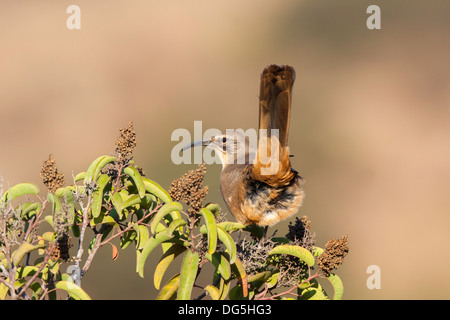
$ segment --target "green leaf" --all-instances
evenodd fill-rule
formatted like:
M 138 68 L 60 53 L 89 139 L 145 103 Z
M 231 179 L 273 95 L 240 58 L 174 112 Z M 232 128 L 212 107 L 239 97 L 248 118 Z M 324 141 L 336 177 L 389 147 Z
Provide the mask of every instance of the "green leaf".
M 245 270 L 245 267 L 239 258 L 236 258 L 235 263 L 231 265 L 232 270 L 233 272 L 236 276 L 241 284 L 242 290 L 242 296 L 247 298 L 248 294 L 247 283 L 248 283 L 247 274 Z
M 141 199 L 139 195 L 135 194 L 130 196 L 123 202 L 123 207 L 124 209 L 141 203 Z
M 9 288 L 3 283 L 0 283 L 0 300 L 5 300 L 6 298 L 7 293 L 9 292 Z
M 87 183 L 91 180 L 96 181 L 101 171 L 106 164 L 113 162 L 117 158 L 110 156 L 104 155 L 97 158 L 97 159 L 93 161 L 86 172 L 84 179 L 84 182 Z
M 342 280 L 336 275 L 332 273 L 326 278 L 329 280 L 332 285 L 334 290 L 334 294 L 333 299 L 336 300 L 341 300 L 343 296 L 343 292 L 344 290 Z
M 2 202 L 6 202 L 11 201 L 21 196 L 29 194 L 37 195 L 39 193 L 39 189 L 36 185 L 29 183 L 19 183 L 11 188 L 3 194 L 2 198 Z
M 268 254 L 268 255 L 279 254 L 286 254 L 294 256 L 305 262 L 308 266 L 313 266 L 315 262 L 314 260 L 314 256 L 306 249 L 302 247 L 294 245 L 279 245 L 271 250 Z
M 274 270 L 271 275 L 267 280 L 267 286 L 269 289 L 275 287 L 276 283 L 277 284 L 279 276 L 280 276 L 280 271 L 278 270 Z
M 72 191 L 69 188 L 65 187 L 61 187 L 63 188 L 58 188 L 55 192 L 55 196 L 59 197 L 59 198 L 64 200 L 64 202 L 69 209 L 69 211 L 71 219 L 73 219 L 75 212 L 75 208 L 74 199 Z M 73 220 L 70 221 L 73 222 Z
M 180 218 L 181 219 L 176 219 L 172 221 L 167 229 L 167 234 L 170 236 L 172 236 L 174 231 L 178 228 L 183 226 L 186 225 L 186 221 L 185 220 Z
M 264 282 L 268 280 L 272 274 L 271 271 L 264 271 L 256 274 L 248 275 L 248 280 L 247 278 L 248 283 L 257 282 Z
M 94 160 L 90 165 L 88 169 L 85 174 L 84 179 L 84 183 L 88 183 L 90 179 L 95 181 L 95 175 L 96 169 L 101 161 L 105 159 L 107 157 L 106 155 L 102 155 Z
M 53 217 L 50 215 L 48 215 L 44 217 L 44 220 L 48 222 L 52 227 L 54 227 L 53 224 Z
M 21 215 L 22 219 L 24 219 L 28 220 L 32 217 L 39 213 L 42 207 L 42 204 L 38 202 L 34 202 L 36 203 L 27 203 L 22 205 L 22 210 Z
M 307 287 L 302 290 L 300 290 L 300 294 L 303 299 L 312 300 L 327 300 L 328 298 L 320 285 L 316 280 L 317 279 L 313 279 L 310 281 L 311 285 Z
M 230 279 L 231 275 L 231 268 L 230 264 L 228 260 L 228 254 L 219 252 L 216 252 L 212 254 L 206 252 L 205 256 L 216 268 L 216 272 L 219 274 L 226 280 Z
M 180 282 L 180 274 L 177 274 L 169 280 L 166 284 L 161 290 L 156 298 L 156 300 L 171 300 L 175 298 Z
M 43 239 L 49 242 L 53 242 L 55 238 L 56 235 L 55 232 L 52 232 L 48 231 L 50 232 L 45 232 L 42 236 Z
M 148 240 L 150 235 L 147 226 L 143 225 L 138 225 L 134 224 L 134 226 L 133 226 L 137 233 L 137 241 L 136 248 L 138 249 L 142 249 L 145 247 L 144 246 Z
M 112 194 L 110 198 L 113 205 L 116 210 L 118 216 L 120 220 L 123 218 L 123 201 L 121 196 L 119 192 L 116 192 Z
M 86 176 L 86 172 L 81 172 L 77 174 L 74 179 L 75 182 L 82 180 L 84 180 L 85 176 Z
M 218 225 L 217 227 L 218 237 L 220 241 L 224 244 L 230 256 L 230 261 L 229 259 L 230 264 L 234 264 L 236 257 L 236 245 L 234 241 L 230 235 L 220 227 Z
M 167 269 L 174 259 L 186 250 L 187 248 L 181 245 L 175 244 L 173 244 L 162 256 L 157 266 L 156 267 L 154 274 L 154 284 L 156 289 L 159 289 L 161 281 Z
M 63 274 L 62 276 L 62 280 L 56 283 L 55 287 L 58 289 L 64 290 L 68 293 L 70 297 L 76 300 L 91 300 L 88 294 L 80 287 L 74 283 L 72 278 L 67 274 Z
M 225 231 L 231 233 L 237 230 L 238 230 L 242 229 L 246 227 L 246 225 L 236 222 L 232 222 L 226 221 L 225 222 L 221 222 L 216 225 L 219 226 Z
M 204 207 L 206 208 L 212 212 L 217 219 L 217 217 L 220 211 L 220 206 L 216 203 L 209 203 Z
M 154 195 L 165 203 L 169 203 L 173 201 L 172 200 L 170 196 L 167 192 L 167 191 L 163 189 L 160 185 L 155 182 L 144 177 L 142 179 L 144 184 L 145 190 L 149 193 Z
M 207 230 L 208 248 L 208 253 L 212 254 L 215 252 L 217 244 L 217 228 L 215 218 L 213 214 L 210 210 L 206 208 L 202 208 L 199 213 L 203 216 Z
M 226 280 L 221 277 L 220 276 L 219 286 L 220 298 L 218 299 L 223 300 L 225 300 L 226 299 L 228 294 L 229 294 L 230 288 L 231 279 L 227 280 Z
M 161 207 L 159 211 L 155 214 L 150 226 L 151 230 L 151 231 L 154 235 L 156 231 L 156 227 L 159 223 L 166 215 L 171 213 L 173 211 L 177 211 L 182 210 L 182 206 L 180 203 L 176 202 L 169 202 L 171 203 L 167 203 Z
M 92 214 L 94 218 L 96 218 L 100 215 L 104 196 L 103 196 L 106 185 L 110 182 L 111 178 L 111 177 L 105 174 L 102 174 L 98 179 L 97 185 L 97 189 L 94 191 L 92 201 Z
M 180 278 L 180 282 L 177 296 L 177 300 L 190 300 L 191 296 L 192 289 L 197 275 L 199 260 L 199 256 L 197 251 L 187 250 L 184 256 L 181 269 Z
M 210 285 L 208 285 L 205 287 L 205 291 L 210 295 L 213 300 L 219 300 L 220 298 L 220 294 L 219 289 L 214 286 Z
M 137 232 L 134 230 L 129 230 L 122 236 L 120 242 L 120 246 L 122 249 L 126 249 L 137 237 Z
M 21 267 L 17 268 L 15 278 L 16 279 L 22 278 L 34 275 L 39 268 L 40 267 L 34 266 L 23 266 L 25 267 Z M 49 269 L 45 268 L 40 272 L 48 272 L 48 270 Z
M 52 213 L 60 212 L 61 208 L 61 202 L 59 198 L 51 193 L 48 193 L 47 195 L 47 199 L 52 205 Z
M 124 168 L 124 173 L 131 177 L 131 178 L 135 185 L 138 191 L 139 197 L 142 198 L 145 196 L 146 189 L 145 188 L 143 180 L 141 175 L 137 169 L 131 166 Z
M 145 243 L 141 253 L 140 254 L 137 260 L 137 271 L 142 278 L 144 277 L 144 267 L 146 259 L 153 250 L 157 246 L 161 243 L 170 239 L 172 238 L 165 232 L 161 232 L 148 239 L 149 240 Z
M 13 264 L 16 266 L 20 263 L 24 256 L 34 250 L 35 250 L 46 247 L 46 245 L 44 244 L 33 245 L 29 243 L 25 242 L 19 246 L 19 248 L 14 251 L 11 257 L 12 259 Z

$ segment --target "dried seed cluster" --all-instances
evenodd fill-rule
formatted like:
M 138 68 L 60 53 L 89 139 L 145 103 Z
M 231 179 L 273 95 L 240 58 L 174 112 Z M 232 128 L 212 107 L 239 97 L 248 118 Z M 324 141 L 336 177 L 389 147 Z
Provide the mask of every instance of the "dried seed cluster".
M 57 246 L 54 250 L 52 254 L 53 261 L 54 260 L 56 260 L 60 258 L 64 261 L 67 261 L 70 257 L 69 250 L 72 245 L 71 246 L 70 238 L 67 234 L 63 234 L 62 236 L 58 238 L 57 242 Z
M 55 192 L 56 190 L 64 185 L 64 175 L 58 172 L 58 169 L 56 168 L 54 155 L 50 154 L 48 160 L 44 161 L 42 166 L 40 175 L 44 184 L 50 192 Z
M 260 241 L 256 240 L 251 240 L 243 239 L 236 243 L 237 256 L 242 262 L 245 268 L 247 274 L 255 274 L 262 271 L 266 270 L 267 266 L 268 253 L 277 245 L 270 239 Z
M 286 234 L 286 238 L 290 240 L 292 244 L 301 246 L 307 250 L 311 251 L 314 245 L 315 234 L 310 231 L 311 227 L 311 223 L 307 216 L 303 216 L 300 220 L 297 216 L 294 224 L 290 222 L 288 227 L 290 231 Z
M 199 168 L 195 170 L 191 170 L 178 179 L 174 180 L 169 188 L 168 192 L 172 198 L 177 201 L 182 201 L 192 208 L 187 211 L 191 214 L 197 214 L 203 206 L 202 203 L 206 197 L 208 193 L 208 186 L 203 187 L 204 177 L 206 170 L 205 163 L 199 165 Z
M 129 122 L 128 127 L 126 128 L 121 128 L 119 137 L 116 140 L 115 147 L 115 151 L 118 156 L 122 158 L 127 158 L 131 156 L 136 146 L 136 133 L 134 130 L 133 126 L 133 122 Z
M 339 239 L 333 239 L 328 241 L 325 249 L 323 253 L 319 257 L 317 263 L 320 269 L 326 277 L 331 273 L 331 271 L 339 267 L 343 262 L 344 257 L 348 254 L 349 249 L 348 244 L 348 236 L 344 235 Z

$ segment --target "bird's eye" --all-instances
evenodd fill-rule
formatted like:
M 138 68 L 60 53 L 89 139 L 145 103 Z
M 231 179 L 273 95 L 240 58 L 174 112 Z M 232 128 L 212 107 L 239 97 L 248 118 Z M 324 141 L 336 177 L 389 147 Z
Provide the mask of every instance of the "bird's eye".
M 222 140 L 223 143 L 226 143 L 227 139 L 226 137 L 223 137 Z

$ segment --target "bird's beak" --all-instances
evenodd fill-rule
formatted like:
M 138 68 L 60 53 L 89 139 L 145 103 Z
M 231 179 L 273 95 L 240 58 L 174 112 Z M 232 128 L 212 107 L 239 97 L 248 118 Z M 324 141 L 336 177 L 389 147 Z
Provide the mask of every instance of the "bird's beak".
M 182 150 L 183 151 L 185 151 L 191 148 L 199 146 L 206 146 L 210 144 L 211 142 L 211 140 L 198 140 L 200 141 L 195 141 L 190 144 L 183 147 Z

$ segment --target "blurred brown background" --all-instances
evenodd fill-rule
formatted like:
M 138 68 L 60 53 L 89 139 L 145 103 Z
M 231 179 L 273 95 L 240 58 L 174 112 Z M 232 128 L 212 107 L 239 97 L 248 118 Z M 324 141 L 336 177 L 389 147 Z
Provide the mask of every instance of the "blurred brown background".
M 350 252 L 338 273 L 344 281 L 346 299 L 448 299 L 450 295 L 449 254 L 450 182 L 450 3 L 446 1 L 328 1 L 298 0 L 266 1 L 257 0 L 201 1 L 46 1 L 2 1 L 0 5 L 0 171 L 7 186 L 26 181 L 40 184 L 39 174 L 42 163 L 51 152 L 69 182 L 73 173 L 84 171 L 97 156 L 112 152 L 119 129 L 134 121 L 138 140 L 135 158 L 149 177 L 167 188 L 171 181 L 196 165 L 174 165 L 169 156 L 175 143 L 169 139 L 175 128 L 193 129 L 193 120 L 203 120 L 203 128 L 249 128 L 257 126 L 259 75 L 267 64 L 290 64 L 296 69 L 290 137 L 293 165 L 305 179 L 306 198 L 299 215 L 309 215 L 319 246 L 324 246 L 327 240 L 349 234 Z M 151 299 L 155 297 L 152 276 L 154 265 L 148 263 L 144 280 L 135 273 L 135 254 L 131 248 L 121 252 L 117 261 L 111 261 L 111 252 L 105 247 L 96 259 L 83 281 L 84 289 L 95 299 Z M 206 182 L 210 188 L 208 200 L 223 204 L 217 183 L 220 165 L 208 166 Z M 381 267 L 381 290 L 370 290 L 366 287 L 367 267 L 374 264 Z M 66 9 L 72 3 L 81 7 L 81 30 L 68 30 Z M 368 30 L 366 9 L 372 3 L 381 7 L 381 30 Z M 287 232 L 287 221 L 275 226 L 281 236 Z

